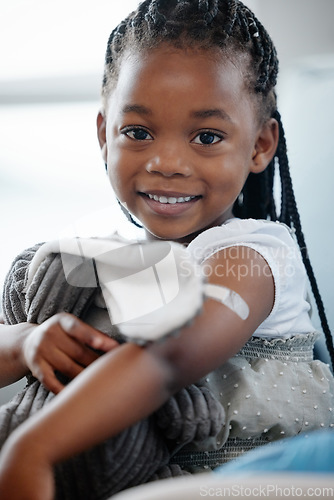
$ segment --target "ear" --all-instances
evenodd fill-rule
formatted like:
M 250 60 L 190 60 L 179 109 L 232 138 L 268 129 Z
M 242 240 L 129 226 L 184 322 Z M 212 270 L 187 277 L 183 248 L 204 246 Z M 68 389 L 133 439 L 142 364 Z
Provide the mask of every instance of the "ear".
M 272 118 L 265 122 L 258 134 L 254 149 L 252 160 L 252 165 L 250 171 L 254 173 L 259 173 L 265 170 L 268 165 L 274 156 L 277 148 L 279 137 L 279 131 L 278 122 L 273 118 Z
M 107 153 L 106 132 L 106 122 L 104 114 L 101 113 L 103 112 L 99 112 L 97 116 L 97 134 L 101 150 L 103 160 L 104 160 L 105 164 L 107 164 Z

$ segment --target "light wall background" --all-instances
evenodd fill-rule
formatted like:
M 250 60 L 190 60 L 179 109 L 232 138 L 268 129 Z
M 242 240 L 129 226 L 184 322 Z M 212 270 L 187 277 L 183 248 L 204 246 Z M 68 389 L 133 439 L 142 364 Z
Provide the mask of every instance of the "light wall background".
M 125 234 L 134 234 L 117 207 L 106 178 L 95 131 L 95 118 L 100 105 L 99 93 L 106 42 L 112 29 L 126 14 L 137 6 L 137 0 L 57 0 L 0 0 L 0 288 L 13 257 L 23 249 L 37 242 L 58 238 L 60 234 L 76 232 L 105 234 L 120 226 Z M 278 89 L 279 104 L 285 125 L 293 180 L 309 252 L 332 328 L 334 328 L 334 303 L 333 224 L 332 206 L 334 142 L 332 138 L 334 130 L 334 1 L 329 0 L 250 0 L 245 2 L 254 10 L 271 35 L 276 44 L 281 64 L 281 73 Z M 2 390 L 0 396 L 6 398 L 10 392 Z M 318 328 L 319 322 L 315 315 L 314 322 Z

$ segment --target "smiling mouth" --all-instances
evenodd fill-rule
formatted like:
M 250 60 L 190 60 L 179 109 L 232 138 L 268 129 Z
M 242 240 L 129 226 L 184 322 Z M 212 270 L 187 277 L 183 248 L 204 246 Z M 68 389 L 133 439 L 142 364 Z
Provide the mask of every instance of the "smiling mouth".
M 177 197 L 171 196 L 159 196 L 155 194 L 146 194 L 146 196 L 150 199 L 158 202 L 162 204 L 174 204 L 185 203 L 200 197 L 194 195 L 186 196 L 181 196 Z

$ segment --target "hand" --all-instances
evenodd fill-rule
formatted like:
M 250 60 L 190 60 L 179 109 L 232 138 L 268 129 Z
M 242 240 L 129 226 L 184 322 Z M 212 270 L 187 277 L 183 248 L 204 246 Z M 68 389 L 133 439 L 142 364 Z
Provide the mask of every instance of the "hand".
M 5 500 L 52 500 L 54 497 L 54 485 L 53 468 L 41 454 L 39 455 L 38 445 L 31 444 L 25 444 L 24 439 L 17 439 L 14 434 L 6 443 L 2 450 L 0 457 L 0 498 Z
M 119 345 L 116 341 L 68 313 L 59 313 L 49 319 L 42 324 L 34 328 L 24 341 L 22 351 L 25 363 L 33 375 L 48 389 L 56 394 L 65 387 L 56 377 L 55 370 L 73 379 L 87 366 L 96 360 L 100 356 L 91 348 L 105 352 L 110 351 Z

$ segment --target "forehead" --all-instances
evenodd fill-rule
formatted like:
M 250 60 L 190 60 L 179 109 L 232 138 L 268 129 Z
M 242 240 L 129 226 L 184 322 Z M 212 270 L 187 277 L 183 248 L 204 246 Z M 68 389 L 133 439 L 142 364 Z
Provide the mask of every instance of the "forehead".
M 166 105 L 176 99 L 197 99 L 203 102 L 207 101 L 212 106 L 217 101 L 224 101 L 225 105 L 229 103 L 254 103 L 245 83 L 245 61 L 237 57 L 231 58 L 217 49 L 208 50 L 184 48 L 180 49 L 170 46 L 161 46 L 154 49 L 128 52 L 123 56 L 116 84 L 111 93 L 112 101 L 120 103 L 126 101 L 141 102 L 145 100 L 145 104 L 155 99 L 160 99 L 162 105 Z

